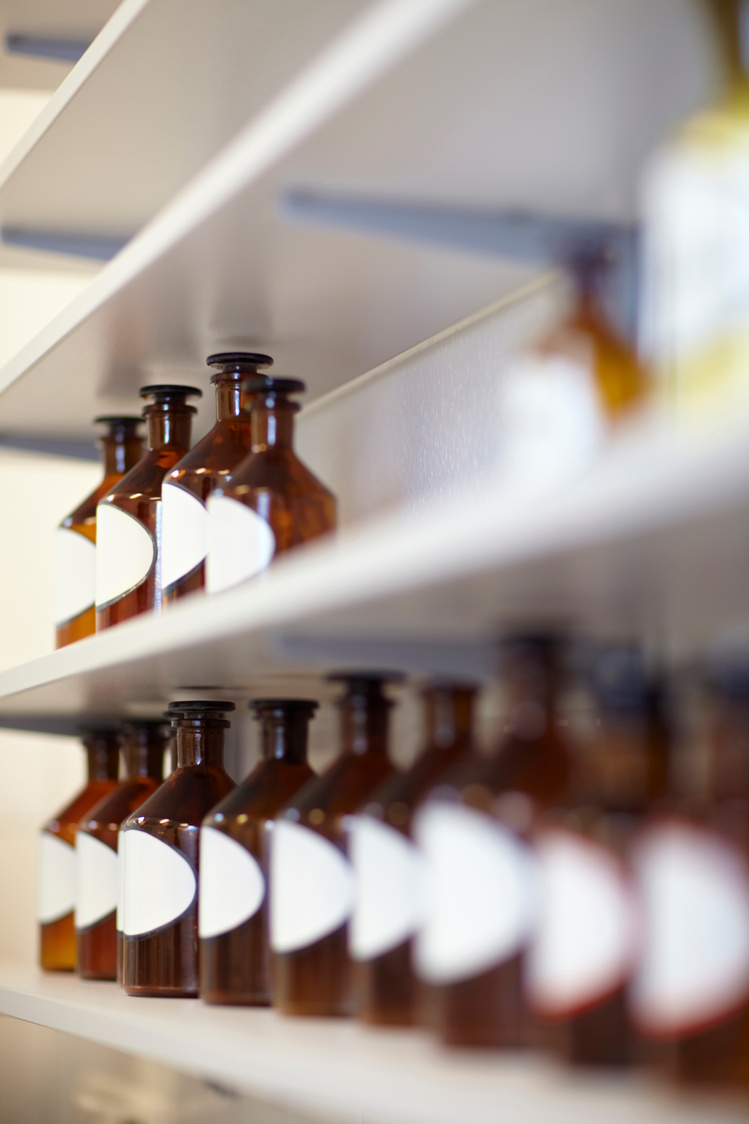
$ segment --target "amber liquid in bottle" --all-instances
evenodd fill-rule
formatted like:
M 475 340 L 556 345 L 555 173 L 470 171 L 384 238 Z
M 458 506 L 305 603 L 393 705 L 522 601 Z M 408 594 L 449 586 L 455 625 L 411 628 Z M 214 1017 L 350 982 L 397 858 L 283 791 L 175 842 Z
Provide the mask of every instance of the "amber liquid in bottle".
M 591 848 L 590 859 L 604 858 L 610 879 L 612 900 L 623 902 L 619 948 L 614 947 L 608 985 L 602 981 L 599 963 L 595 989 L 586 991 L 587 982 L 579 975 L 577 999 L 566 993 L 562 1002 L 543 1003 L 538 1011 L 543 1034 L 570 1065 L 624 1067 L 633 1065 L 642 1058 L 642 1045 L 629 1017 L 627 993 L 632 976 L 639 920 L 629 860 L 630 847 L 644 816 L 666 795 L 668 782 L 669 739 L 661 692 L 647 677 L 641 654 L 633 648 L 612 648 L 599 653 L 593 668 L 592 683 L 601 716 L 594 739 L 586 752 L 570 810 L 562 815 L 550 815 L 541 826 L 538 840 L 546 839 L 548 846 L 568 835 Z M 580 933 L 579 948 L 587 949 L 588 934 Z M 617 950 L 621 956 L 618 965 L 612 963 Z M 584 869 L 576 871 L 579 878 L 587 877 Z M 551 915 L 550 924 L 560 920 Z
M 457 803 L 479 814 L 479 823 L 497 821 L 503 828 L 502 853 L 521 866 L 516 877 L 523 882 L 530 877 L 521 849 L 540 811 L 562 803 L 570 782 L 571 768 L 569 752 L 559 732 L 556 706 L 558 645 L 554 638 L 526 637 L 507 644 L 506 675 L 509 698 L 506 733 L 493 757 L 478 765 L 470 761 L 455 766 L 432 791 L 428 801 Z M 496 964 L 473 974 L 461 971 L 438 980 L 431 979 L 433 1001 L 430 1005 L 441 1040 L 450 1045 L 477 1047 L 519 1047 L 530 1043 L 531 1025 L 523 987 L 525 955 L 530 937 L 530 921 L 526 919 L 509 952 L 498 954 Z M 465 924 L 469 929 L 473 920 L 466 916 Z M 485 893 L 491 894 L 493 887 L 487 885 Z
M 206 876 L 221 881 L 220 855 L 215 866 L 206 867 L 206 828 L 221 832 L 244 847 L 256 862 L 260 876 L 267 887 L 267 870 L 264 835 L 266 824 L 279 810 L 315 774 L 307 762 L 308 724 L 318 706 L 314 701 L 294 699 L 264 699 L 253 701 L 250 705 L 260 723 L 261 761 L 248 777 L 215 807 L 203 822 L 201 841 L 204 858 L 201 874 L 201 998 L 211 1004 L 268 1005 L 271 1000 L 271 988 L 268 937 L 267 892 L 263 897 L 248 919 L 229 931 L 206 937 L 202 933 L 211 926 L 212 918 L 204 913 L 210 894 L 206 887 Z M 221 888 L 221 894 L 236 894 L 237 889 L 225 883 Z
M 41 886 L 40 931 L 40 964 L 44 970 L 73 971 L 76 965 L 76 938 L 74 914 L 75 877 L 74 864 L 74 849 L 78 823 L 87 812 L 116 786 L 119 760 L 118 732 L 112 728 L 87 731 L 82 739 L 87 752 L 88 779 L 86 786 L 73 800 L 45 825 L 42 832 L 44 849 L 44 836 L 52 836 L 70 849 L 70 853 L 61 852 L 62 857 L 51 855 L 51 866 L 47 866 L 49 860 L 43 849 L 42 861 L 48 869 L 40 871 Z M 45 905 L 46 889 L 50 883 L 58 907 Z M 59 910 L 65 910 L 58 916 L 53 915 Z M 69 904 L 70 908 L 64 908 L 63 902 Z
M 242 384 L 251 415 L 252 451 L 232 472 L 228 481 L 215 491 L 208 504 L 210 516 L 210 546 L 207 564 L 207 587 L 210 592 L 217 592 L 254 576 L 266 569 L 275 556 L 333 530 L 336 525 L 336 500 L 331 493 L 296 456 L 293 446 L 294 417 L 301 407 L 289 397 L 306 389 L 301 381 L 257 375 Z
M 142 722 L 125 725 L 122 732 L 121 762 L 123 775 L 116 788 L 96 804 L 80 821 L 77 834 L 78 863 L 81 859 L 81 835 L 88 836 L 117 854 L 119 828 L 126 818 L 146 800 L 162 783 L 164 752 L 167 744 L 166 727 L 159 722 Z M 77 971 L 83 978 L 113 980 L 117 978 L 117 941 L 116 904 L 119 887 L 119 877 L 115 859 L 110 897 L 112 909 L 102 916 L 90 920 L 81 916 L 83 889 L 89 879 L 79 869 L 79 889 L 76 919 Z
M 216 389 L 216 424 L 165 477 L 162 492 L 163 511 L 162 578 L 165 605 L 205 587 L 205 559 L 208 548 L 208 517 L 205 505 L 209 495 L 227 481 L 230 473 L 252 450 L 252 437 L 248 395 L 240 388 L 244 379 L 273 364 L 270 356 L 246 352 L 226 352 L 208 356 L 207 363 L 217 369 L 211 380 Z M 171 488 L 181 488 L 183 493 L 171 494 Z
M 344 821 L 394 769 L 388 759 L 388 715 L 391 704 L 383 692 L 383 676 L 352 675 L 333 677 L 344 680 L 347 689 L 341 701 L 341 755 L 322 775 L 309 781 L 278 815 L 271 836 L 271 956 L 274 1006 L 284 1013 L 314 1016 L 343 1016 L 353 1014 L 352 982 L 347 945 L 347 926 L 351 905 L 350 875 L 346 878 L 345 837 Z M 338 898 L 334 898 L 311 940 L 297 935 L 306 928 L 304 915 L 300 926 L 283 921 L 303 887 L 294 879 L 293 859 L 289 863 L 280 833 L 287 832 L 287 823 L 308 857 L 315 859 L 316 848 L 311 833 L 329 842 L 323 862 L 314 861 L 317 877 L 313 892 L 327 893 L 328 872 L 334 870 Z
M 139 461 L 143 451 L 143 442 L 137 430 L 143 419 L 136 417 L 103 416 L 95 418 L 95 424 L 106 425 L 107 430 L 101 439 L 104 475 L 100 484 L 76 509 L 61 522 L 59 532 L 78 534 L 96 546 L 96 510 L 99 500 Z M 77 602 L 83 597 L 83 588 L 79 591 L 80 576 L 75 576 L 74 596 L 71 592 L 69 567 L 82 567 L 79 559 L 67 556 L 67 541 L 63 547 L 61 540 L 60 549 L 61 557 L 58 561 L 58 604 L 56 628 L 56 648 L 61 647 L 96 632 L 95 588 L 92 580 L 90 592 L 90 603 L 83 609 L 78 608 Z
M 394 773 L 365 801 L 360 814 L 374 819 L 408 839 L 412 838 L 413 810 L 445 770 L 464 758 L 478 764 L 472 736 L 476 688 L 465 684 L 435 682 L 424 691 L 426 742 L 423 750 L 408 771 Z M 394 946 L 371 958 L 361 959 L 350 941 L 357 964 L 354 969 L 357 997 L 357 1016 L 367 1023 L 383 1025 L 414 1025 L 423 1007 L 423 997 L 412 968 L 413 938 L 412 934 Z M 360 878 L 359 891 L 360 899 L 366 892 L 366 884 Z M 400 871 L 388 871 L 389 878 L 398 878 Z M 350 928 L 353 933 L 356 928 L 356 914 Z
M 97 507 L 97 560 L 96 629 L 103 630 L 145 612 L 159 613 L 162 605 L 161 567 L 159 554 L 161 530 L 161 490 L 164 477 L 189 451 L 194 407 L 186 403 L 189 397 L 202 395 L 200 390 L 182 386 L 161 385 L 141 388 L 141 397 L 154 399 L 143 409 L 148 429 L 148 450 L 140 460 L 100 501 Z
M 125 820 L 120 837 L 120 859 L 123 864 L 122 985 L 129 995 L 197 997 L 200 983 L 198 920 L 199 836 L 202 819 L 235 785 L 223 768 L 224 734 L 229 725 L 223 714 L 234 709 L 233 702 L 172 702 L 167 710 L 175 731 L 177 769 L 144 804 Z M 148 903 L 139 888 L 147 884 Z

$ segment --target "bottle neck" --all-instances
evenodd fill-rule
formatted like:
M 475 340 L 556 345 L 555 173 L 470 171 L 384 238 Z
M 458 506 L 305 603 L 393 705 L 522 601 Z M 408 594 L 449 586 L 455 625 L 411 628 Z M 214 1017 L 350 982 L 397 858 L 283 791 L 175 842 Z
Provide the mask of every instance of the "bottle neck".
M 220 373 L 211 380 L 215 387 L 216 416 L 217 422 L 240 419 L 248 422 L 250 411 L 250 396 L 241 391 L 241 382 L 247 375 L 246 370 L 230 373 Z
M 192 419 L 194 411 L 189 407 L 178 408 L 167 405 L 155 405 L 147 408 L 146 412 L 148 431 L 148 446 L 150 451 L 157 451 L 166 447 L 177 447 L 186 449 L 190 448 Z
M 213 728 L 203 724 L 190 727 L 180 725 L 176 726 L 176 755 L 177 769 L 195 766 L 212 766 L 223 769 L 224 747 L 224 728 Z
M 261 452 L 271 448 L 280 449 L 292 449 L 294 437 L 294 416 L 298 410 L 298 406 L 288 401 L 276 401 L 272 406 L 268 406 L 268 401 L 256 396 L 251 402 L 251 439 L 253 452 Z
M 131 741 L 122 751 L 123 776 L 127 778 L 148 777 L 161 781 L 163 777 L 164 742 L 160 737 L 156 740 L 145 738 Z
M 512 659 L 507 675 L 507 724 L 510 735 L 522 740 L 532 741 L 542 737 L 557 724 L 557 699 L 558 691 L 556 662 L 551 651 L 542 650 L 523 654 Z
M 341 703 L 341 743 L 342 753 L 355 755 L 374 754 L 387 758 L 390 702 L 380 695 L 374 697 L 363 695 L 356 695 L 345 698 Z
M 115 779 L 118 777 L 119 761 L 119 743 L 118 738 L 115 734 L 94 736 L 84 742 L 87 754 L 87 782 Z
M 133 431 L 124 436 L 116 435 L 108 435 L 102 439 L 104 473 L 106 477 L 118 475 L 122 476 L 134 466 L 141 457 L 143 452 L 143 439 Z
M 308 731 L 308 717 L 289 713 L 280 715 L 272 714 L 264 716 L 261 721 L 260 739 L 262 759 L 267 761 L 274 760 L 297 765 L 307 763 Z
M 470 742 L 472 734 L 475 704 L 475 692 L 471 689 L 442 687 L 429 690 L 424 696 L 425 716 L 427 739 L 429 747 L 439 750 L 450 750 L 456 745 Z

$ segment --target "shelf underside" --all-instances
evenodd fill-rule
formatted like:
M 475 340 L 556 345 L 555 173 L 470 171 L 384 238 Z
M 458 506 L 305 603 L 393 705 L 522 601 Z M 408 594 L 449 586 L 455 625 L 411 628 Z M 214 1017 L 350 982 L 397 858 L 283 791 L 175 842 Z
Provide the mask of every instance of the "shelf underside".
M 494 664 L 494 641 L 501 628 L 545 622 L 595 635 L 642 638 L 681 656 L 702 653 L 706 645 L 749 620 L 749 461 L 745 426 L 690 442 L 650 431 L 616 443 L 592 470 L 542 498 L 503 500 L 501 484 L 489 482 L 432 509 L 380 519 L 280 559 L 265 577 L 212 598 L 196 596 L 155 619 L 139 619 L 0 674 L 0 715 L 21 717 L 136 713 L 188 691 L 217 691 L 243 700 L 253 693 L 297 690 L 300 680 L 342 666 L 389 666 L 422 673 L 490 675 Z
M 417 1124 L 453 1124 L 464 1119 L 476 1124 L 549 1124 L 632 1124 L 732 1124 L 745 1119 L 746 1105 L 697 1097 L 681 1097 L 643 1078 L 574 1076 L 532 1056 L 447 1054 L 422 1033 L 366 1030 L 347 1021 L 286 1019 L 270 1011 L 210 1008 L 191 1000 L 131 999 L 112 984 L 83 982 L 71 976 L 45 976 L 33 969 L 2 965 L 0 969 L 0 1012 L 164 1063 L 289 1107 L 330 1114 L 363 1112 L 367 1120 Z
M 370 4 L 262 111 L 251 112 L 243 127 L 38 336 L 0 368 L 0 429 L 86 436 L 89 418 L 103 410 L 132 409 L 134 392 L 142 382 L 180 373 L 194 379 L 210 350 L 246 346 L 275 355 L 278 370 L 305 377 L 314 397 L 381 364 L 509 292 L 529 269 L 473 253 L 361 236 L 355 232 L 293 225 L 278 205 L 288 187 L 469 207 L 516 207 L 547 213 L 630 221 L 636 213 L 638 184 L 646 158 L 668 129 L 706 95 L 713 78 L 697 11 L 678 0 L 663 0 L 655 14 L 647 0 L 601 6 L 589 0 L 507 0 L 502 4 L 446 0 L 430 3 Z M 86 203 L 87 179 L 76 174 L 76 205 L 98 230 L 124 221 L 115 206 L 108 221 L 103 200 L 132 197 L 131 185 L 148 176 L 147 161 L 130 160 L 117 191 L 102 190 Z M 0 191 L 0 211 L 34 164 L 76 118 L 78 99 L 74 97 Z M 103 82 L 129 38 L 125 33 L 91 78 Z M 160 0 L 152 0 L 140 19 L 159 11 Z M 85 85 L 78 95 L 82 107 L 92 100 Z M 614 60 L 603 46 L 618 43 Z

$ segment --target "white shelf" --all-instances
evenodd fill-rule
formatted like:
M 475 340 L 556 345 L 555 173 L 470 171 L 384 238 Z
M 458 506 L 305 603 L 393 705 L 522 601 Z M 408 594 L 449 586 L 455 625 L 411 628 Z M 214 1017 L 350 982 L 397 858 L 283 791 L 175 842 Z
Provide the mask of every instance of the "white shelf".
M 380 0 L 370 4 L 274 97 L 253 103 L 241 128 L 58 317 L 0 369 L 0 429 L 46 432 L 83 437 L 94 412 L 131 407 L 138 383 L 176 371 L 199 371 L 209 350 L 246 345 L 275 355 L 280 369 L 301 375 L 315 396 L 401 353 L 512 289 L 528 270 L 475 255 L 293 226 L 278 214 L 279 193 L 292 184 L 481 207 L 515 205 L 584 216 L 632 219 L 642 162 L 666 130 L 704 96 L 713 79 L 697 10 L 677 0 L 598 5 L 592 0 L 540 0 L 531 8 L 521 0 Z M 74 152 L 91 139 L 80 131 L 89 114 L 122 124 L 125 169 L 116 159 L 101 188 L 75 170 L 75 192 L 62 191 L 62 203 L 98 229 L 123 223 L 130 198 L 139 199 L 128 221 L 144 217 L 156 200 L 210 154 L 212 138 L 199 140 L 162 173 L 161 187 L 148 184 L 151 160 L 133 157 L 154 147 L 160 160 L 161 103 L 125 117 L 101 111 L 126 98 L 134 63 L 131 49 L 149 20 L 162 19 L 168 0 L 129 0 L 117 17 L 121 32 L 79 90 L 75 71 L 49 113 L 49 124 L 24 159 L 12 161 L 0 201 L 35 197 L 38 222 L 54 214 L 40 170 L 70 129 Z M 289 21 L 271 26 L 257 47 L 286 38 Z M 148 50 L 172 48 L 174 19 L 165 30 Z M 186 91 L 184 105 L 200 103 L 204 91 Z M 127 79 L 113 83 L 121 54 Z M 294 61 L 282 52 L 281 77 Z M 340 17 L 340 6 L 329 6 L 330 24 Z
M 170 610 L 159 619 L 139 619 L 0 674 L 0 714 L 7 717 L 133 713 L 188 691 L 214 691 L 244 700 L 253 693 L 295 688 L 299 675 L 311 676 L 341 665 L 397 666 L 422 672 L 491 673 L 493 642 L 501 626 L 548 621 L 601 634 L 650 638 L 664 647 L 699 652 L 722 631 L 749 619 L 749 593 L 745 578 L 749 557 L 749 463 L 747 425 L 690 442 L 654 432 L 635 434 L 615 445 L 589 474 L 535 501 L 502 500 L 501 485 L 490 482 L 431 510 L 381 519 L 281 558 L 264 578 L 211 598 L 199 596 Z
M 220 1082 L 257 1097 L 315 1113 L 365 1113 L 367 1121 L 406 1124 L 499 1124 L 632 1124 L 732 1124 L 746 1119 L 746 1103 L 676 1094 L 642 1077 L 575 1076 L 533 1056 L 446 1053 L 421 1032 L 368 1030 L 349 1021 L 289 1019 L 266 1010 L 215 1008 L 190 1000 L 132 999 L 113 984 L 84 982 L 70 976 L 45 975 L 34 969 L 0 965 L 0 1012 L 160 1062 Z

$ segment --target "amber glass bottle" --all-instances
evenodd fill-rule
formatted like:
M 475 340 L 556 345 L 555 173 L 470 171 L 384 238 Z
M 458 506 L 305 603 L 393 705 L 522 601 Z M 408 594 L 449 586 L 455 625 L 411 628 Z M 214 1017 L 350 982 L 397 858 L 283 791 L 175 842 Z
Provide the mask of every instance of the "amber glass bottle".
M 349 929 L 349 949 L 355 961 L 356 1007 L 358 1016 L 366 1022 L 385 1025 L 411 1025 L 417 1021 L 418 989 L 411 965 L 413 937 L 422 920 L 424 891 L 419 857 L 411 834 L 413 809 L 447 768 L 468 757 L 476 761 L 472 735 L 476 687 L 464 684 L 437 681 L 423 691 L 427 735 L 424 748 L 408 771 L 392 773 L 369 797 L 350 827 L 350 851 L 357 882 L 356 902 Z
M 505 651 L 505 676 L 509 701 L 505 734 L 497 751 L 487 761 L 458 763 L 434 788 L 414 818 L 415 835 L 425 856 L 430 894 L 426 919 L 415 943 L 417 972 L 434 990 L 434 1013 L 438 1032 L 450 1045 L 492 1047 L 525 1045 L 530 1037 L 530 1024 L 523 989 L 524 964 L 535 910 L 533 863 L 528 837 L 540 811 L 561 804 L 567 792 L 571 773 L 570 755 L 559 730 L 557 715 L 558 642 L 552 637 L 530 636 L 508 642 Z
M 163 780 L 163 759 L 167 741 L 167 729 L 162 722 L 139 722 L 124 726 L 121 738 L 121 778 L 116 788 L 96 804 L 79 822 L 76 840 L 76 905 L 77 971 L 82 977 L 92 979 L 115 979 L 117 972 L 117 943 L 116 910 L 119 891 L 118 834 L 121 823 L 155 791 Z
M 261 760 L 249 776 L 208 814 L 201 830 L 201 856 L 199 921 L 201 944 L 201 996 L 207 1003 L 268 1005 L 271 998 L 266 887 L 267 878 L 264 834 L 267 822 L 314 774 L 307 762 L 308 724 L 318 706 L 314 701 L 294 699 L 261 699 L 249 704 L 260 724 Z
M 636 1063 L 642 1051 L 627 1011 L 627 994 L 639 951 L 640 915 L 629 851 L 637 830 L 651 807 L 667 793 L 669 739 L 661 692 L 648 678 L 640 651 L 632 647 L 613 647 L 598 652 L 591 673 L 600 716 L 594 737 L 585 754 L 569 812 L 544 817 L 535 836 L 541 886 L 538 925 L 530 956 L 528 979 L 531 1003 L 542 1021 L 542 1036 L 555 1044 L 569 1064 L 622 1067 Z
M 218 592 L 261 573 L 268 567 L 275 556 L 334 529 L 336 524 L 336 501 L 332 494 L 304 465 L 293 451 L 294 417 L 300 407 L 290 396 L 304 391 L 306 385 L 298 380 L 257 375 L 241 384 L 251 415 L 252 451 L 233 471 L 227 483 L 216 489 L 208 501 L 209 518 L 209 552 L 206 567 L 206 581 L 209 592 Z
M 85 730 L 82 738 L 87 754 L 88 780 L 82 791 L 64 808 L 43 827 L 40 839 L 39 891 L 40 955 L 41 967 L 47 970 L 73 971 L 75 967 L 76 939 L 74 914 L 75 904 L 75 840 L 79 821 L 98 801 L 116 787 L 119 756 L 119 735 L 114 726 Z
M 243 380 L 272 365 L 272 359 L 267 355 L 245 352 L 227 352 L 210 355 L 206 363 L 217 370 L 210 380 L 216 389 L 216 424 L 165 477 L 162 489 L 162 579 L 165 604 L 205 587 L 205 560 L 208 549 L 208 516 L 205 502 L 215 488 L 226 481 L 230 473 L 252 449 L 251 421 L 246 392 L 241 387 Z
M 96 632 L 95 580 L 96 509 L 99 501 L 140 458 L 143 450 L 143 442 L 137 430 L 143 419 L 136 417 L 103 416 L 95 418 L 95 424 L 106 425 L 106 431 L 101 439 L 104 475 L 99 485 L 76 509 L 61 522 L 57 532 L 56 606 L 56 648 L 61 647 Z
M 671 801 L 669 806 L 653 816 L 639 836 L 634 854 L 647 923 L 645 945 L 631 991 L 631 1007 L 637 1026 L 648 1041 L 655 1044 L 666 1073 L 686 1085 L 749 1088 L 749 667 L 723 666 L 715 671 L 716 691 L 709 741 L 708 782 L 701 796 L 694 792 L 690 800 Z
M 100 501 L 97 507 L 96 630 L 105 629 L 145 612 L 160 612 L 162 603 L 161 568 L 159 550 L 161 531 L 161 489 L 164 476 L 188 451 L 195 408 L 187 403 L 188 397 L 201 396 L 202 391 L 184 386 L 161 385 L 141 388 L 141 397 L 153 400 L 143 409 L 148 428 L 148 450 L 140 460 Z
M 234 709 L 234 703 L 211 701 L 170 702 L 167 712 L 175 731 L 176 771 L 124 822 L 120 837 L 122 932 L 122 984 L 128 995 L 197 997 L 199 988 L 198 887 L 200 826 L 207 812 L 235 786 L 223 767 L 224 734 L 229 725 L 223 714 Z
M 320 777 L 310 780 L 276 817 L 270 839 L 270 923 L 274 1006 L 288 1014 L 332 1016 L 352 1014 L 353 1008 L 350 967 L 347 949 L 347 926 L 353 903 L 353 877 L 345 851 L 345 818 L 356 810 L 374 788 L 393 770 L 388 758 L 388 714 L 391 705 L 382 689 L 389 676 L 355 674 L 332 677 L 343 681 L 347 688 L 341 702 L 341 755 Z

